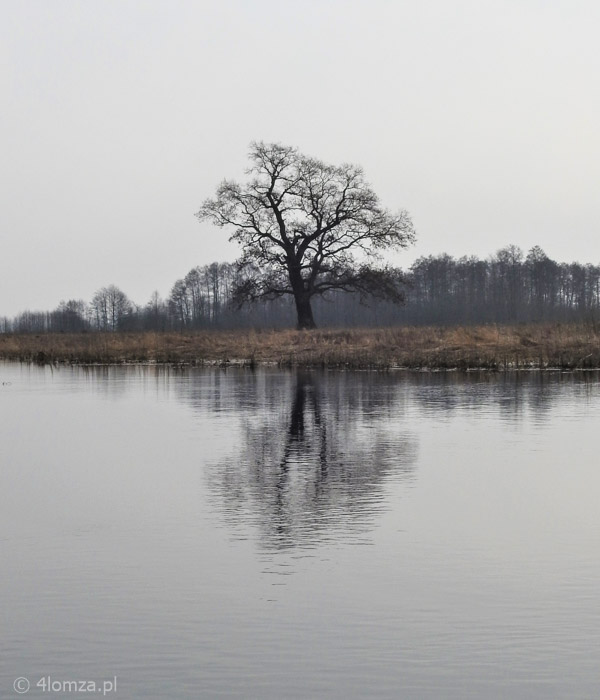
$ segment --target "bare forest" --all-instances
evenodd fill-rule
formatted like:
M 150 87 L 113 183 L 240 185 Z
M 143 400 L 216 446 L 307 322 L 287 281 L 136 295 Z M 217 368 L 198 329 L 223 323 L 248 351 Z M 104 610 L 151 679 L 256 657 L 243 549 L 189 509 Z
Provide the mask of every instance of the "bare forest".
M 454 258 L 445 254 L 420 258 L 407 270 L 394 270 L 405 300 L 400 304 L 341 290 L 334 290 L 314 301 L 314 315 L 317 326 L 327 328 L 354 327 L 379 327 L 403 325 L 471 325 L 493 323 L 596 320 L 600 304 L 600 265 L 554 262 L 537 246 L 526 253 L 512 245 L 502 249 L 488 259 L 469 257 Z M 290 298 L 257 301 L 238 307 L 232 298 L 237 282 L 238 269 L 233 263 L 215 263 L 193 268 L 173 285 L 165 300 L 156 291 L 145 305 L 137 305 L 124 292 L 113 284 L 98 290 L 91 300 L 64 300 L 52 311 L 25 311 L 12 318 L 0 317 L 0 332 L 28 333 L 102 331 L 187 331 L 205 329 L 266 329 L 287 328 L 295 326 L 295 309 Z

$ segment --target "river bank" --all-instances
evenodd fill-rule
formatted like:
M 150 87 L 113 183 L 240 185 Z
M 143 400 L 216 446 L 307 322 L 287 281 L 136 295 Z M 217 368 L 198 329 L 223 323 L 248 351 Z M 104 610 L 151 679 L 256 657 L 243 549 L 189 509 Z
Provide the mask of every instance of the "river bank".
M 245 365 L 274 364 L 280 366 L 356 368 L 463 369 L 481 368 L 495 370 L 537 368 L 588 369 L 600 368 L 600 331 L 591 324 L 554 324 L 496 325 L 465 327 L 406 327 L 371 329 L 322 329 L 310 331 L 282 330 L 259 331 L 245 330 L 178 332 L 26 334 L 0 334 L 0 359 L 55 364 L 99 364 L 152 363 L 189 366 L 238 364 Z

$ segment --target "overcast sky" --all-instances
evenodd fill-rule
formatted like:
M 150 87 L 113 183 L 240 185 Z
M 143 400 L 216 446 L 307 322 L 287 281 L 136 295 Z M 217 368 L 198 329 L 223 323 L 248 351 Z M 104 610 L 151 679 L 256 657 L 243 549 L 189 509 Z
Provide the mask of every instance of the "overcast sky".
M 115 282 L 137 303 L 145 303 L 155 288 L 166 297 L 173 282 L 194 266 L 237 257 L 224 231 L 199 223 L 193 214 L 224 177 L 242 179 L 250 140 L 278 141 L 333 164 L 360 163 L 385 206 L 411 212 L 419 236 L 417 246 L 392 261 L 407 267 L 417 256 L 439 253 L 489 255 L 510 242 L 527 249 L 539 243 L 549 256 L 561 261 L 600 262 L 600 129 L 599 48 L 600 2 L 580 0 L 295 0 L 182 0 L 4 0 L 0 3 L 2 168 L 0 220 L 0 314 L 55 307 L 62 298 L 90 298 L 98 287 Z

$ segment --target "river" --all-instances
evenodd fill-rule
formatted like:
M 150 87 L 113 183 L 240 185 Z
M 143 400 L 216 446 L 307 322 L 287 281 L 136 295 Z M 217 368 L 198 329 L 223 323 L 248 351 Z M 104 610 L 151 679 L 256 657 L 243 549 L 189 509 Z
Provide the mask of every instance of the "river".
M 600 466 L 597 431 L 600 427 L 600 386 L 598 373 L 521 372 L 507 373 L 396 373 L 211 369 L 172 370 L 154 367 L 59 368 L 0 363 L 0 482 L 1 622 L 0 697 L 21 697 L 27 679 L 29 697 L 70 696 L 65 681 L 93 682 L 111 698 L 206 698 L 544 698 L 595 698 L 600 691 Z

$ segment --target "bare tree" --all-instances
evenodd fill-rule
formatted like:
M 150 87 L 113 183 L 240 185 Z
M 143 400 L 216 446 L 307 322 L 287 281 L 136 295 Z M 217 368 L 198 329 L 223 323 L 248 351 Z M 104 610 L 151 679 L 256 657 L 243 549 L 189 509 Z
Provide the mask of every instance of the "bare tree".
M 157 331 L 162 331 L 166 330 L 168 319 L 167 305 L 160 296 L 159 291 L 154 291 L 144 309 L 143 314 L 143 319 L 142 328 Z
M 51 331 L 68 332 L 78 332 L 86 329 L 88 325 L 86 318 L 88 311 L 85 301 L 72 299 L 67 301 L 61 301 L 56 309 L 50 314 L 51 326 Z
M 186 283 L 183 279 L 179 279 L 174 284 L 169 297 L 168 304 L 169 310 L 177 325 L 181 328 L 189 326 L 192 318 L 190 298 L 188 289 Z
M 411 219 L 406 210 L 393 214 L 382 208 L 376 195 L 366 182 L 361 168 L 353 165 L 332 166 L 301 154 L 294 148 L 261 142 L 251 144 L 249 181 L 242 186 L 232 181 L 223 181 L 218 189 L 216 199 L 206 199 L 197 215 L 200 220 L 209 220 L 219 226 L 233 228 L 231 239 L 241 244 L 240 280 L 233 297 L 239 302 L 273 299 L 285 295 L 293 295 L 300 329 L 315 327 L 311 299 L 332 290 L 358 291 L 364 296 L 375 296 L 396 301 L 402 301 L 400 278 L 396 271 L 381 265 L 381 252 L 386 249 L 407 247 L 415 238 Z
M 104 287 L 97 291 L 94 296 L 91 303 L 96 325 L 99 330 L 103 330 L 116 331 L 121 327 L 125 317 L 133 311 L 133 305 L 123 291 L 114 285 L 109 285 L 108 287 Z

